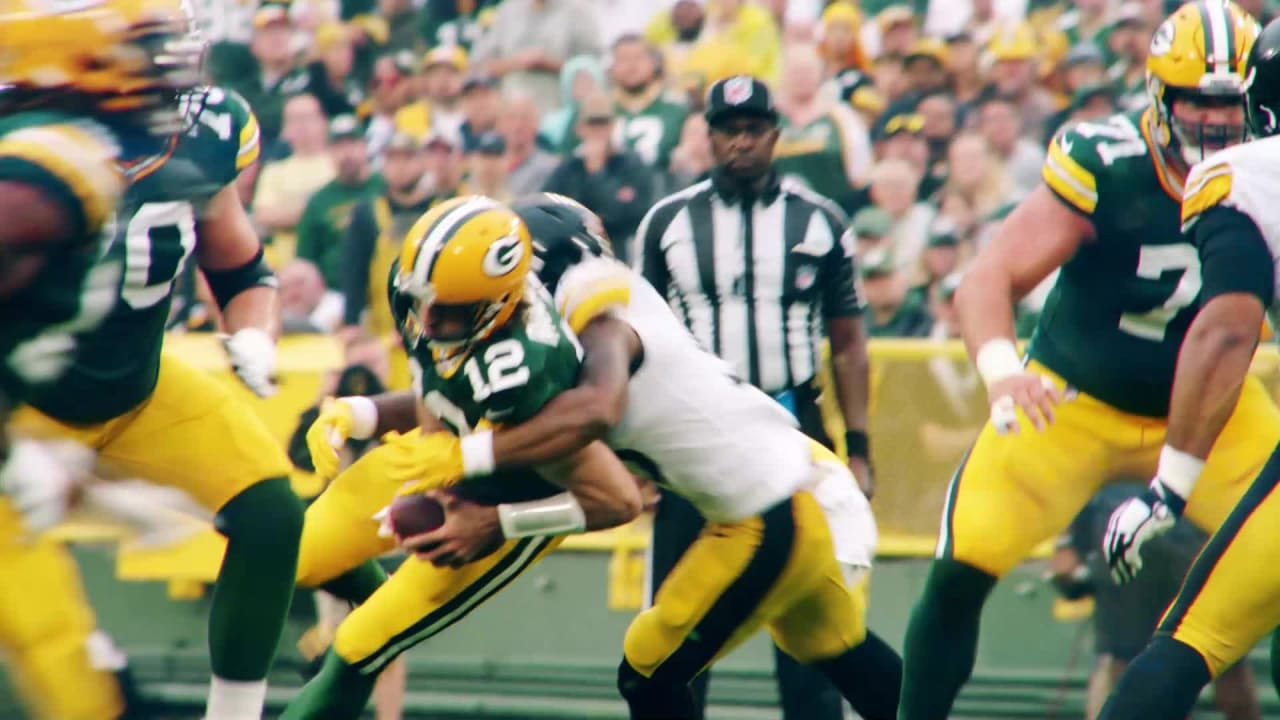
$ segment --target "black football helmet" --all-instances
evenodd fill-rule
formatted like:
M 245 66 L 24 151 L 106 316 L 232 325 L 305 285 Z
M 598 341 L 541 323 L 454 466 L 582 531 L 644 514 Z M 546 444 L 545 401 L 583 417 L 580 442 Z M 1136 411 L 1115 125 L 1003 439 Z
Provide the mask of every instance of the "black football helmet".
M 551 193 L 538 193 L 512 202 L 511 209 L 525 222 L 533 241 L 534 255 L 532 269 L 544 286 L 554 293 L 559 281 L 567 269 L 584 260 L 594 257 L 612 257 L 612 248 L 600 218 L 588 208 L 567 197 Z
M 1268 23 L 1257 38 L 1251 50 L 1247 61 L 1246 80 L 1246 120 L 1252 135 L 1256 138 L 1268 137 L 1280 133 L 1280 17 Z

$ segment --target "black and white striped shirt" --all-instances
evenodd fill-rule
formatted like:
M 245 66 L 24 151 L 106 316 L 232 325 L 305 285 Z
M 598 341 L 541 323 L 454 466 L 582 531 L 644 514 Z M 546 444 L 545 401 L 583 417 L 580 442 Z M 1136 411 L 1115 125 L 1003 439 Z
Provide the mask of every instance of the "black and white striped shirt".
M 774 181 L 749 205 L 712 178 L 660 200 L 643 218 L 636 235 L 636 269 L 665 297 L 702 345 L 736 366 L 742 376 L 768 393 L 780 392 L 809 382 L 818 372 L 826 319 L 861 314 L 863 305 L 856 274 L 853 234 L 846 230 L 844 214 L 829 200 L 789 180 Z

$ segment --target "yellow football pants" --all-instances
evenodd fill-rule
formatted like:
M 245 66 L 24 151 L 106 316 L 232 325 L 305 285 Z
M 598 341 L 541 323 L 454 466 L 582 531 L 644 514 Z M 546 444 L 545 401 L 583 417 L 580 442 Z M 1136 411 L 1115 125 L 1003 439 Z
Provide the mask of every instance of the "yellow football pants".
M 646 677 L 686 682 L 765 626 L 777 645 L 799 661 L 808 663 L 830 659 L 861 643 L 866 635 L 864 594 L 850 589 L 833 552 L 832 537 L 821 508 L 809 493 L 803 492 L 759 516 L 738 523 L 709 523 L 660 586 L 652 606 L 639 614 L 629 627 L 624 640 L 625 658 L 634 670 Z
M 1170 635 L 1199 651 L 1215 678 L 1238 661 L 1264 636 L 1280 625 L 1280 574 L 1270 571 L 1268 566 L 1280 556 L 1280 454 L 1279 448 L 1189 570 L 1183 586 L 1158 627 L 1158 632 Z
M 161 361 L 157 385 L 150 398 L 135 409 L 115 419 L 89 426 L 75 426 L 60 422 L 29 407 L 20 408 L 11 421 L 18 431 L 38 437 L 69 438 L 97 450 L 101 461 L 116 472 L 185 491 L 205 507 L 215 512 L 244 490 L 261 481 L 290 475 L 291 464 L 283 449 L 250 406 L 237 400 L 222 381 L 166 353 Z
M 5 499 L 0 498 L 0 645 L 18 689 L 31 712 L 40 720 L 114 720 L 124 712 L 123 700 L 113 673 L 93 668 L 88 651 L 88 639 L 97 627 L 95 617 L 81 586 L 76 563 L 64 546 L 46 540 L 27 542 L 19 515 Z
M 375 593 L 343 620 L 336 631 L 333 647 L 337 655 L 366 674 L 377 674 L 400 653 L 455 624 L 561 544 L 564 538 L 539 536 L 507 541 L 493 553 L 460 569 L 439 568 L 410 556 Z M 378 537 L 378 523 L 372 517 L 394 500 L 399 484 L 388 480 L 383 468 L 383 448 L 374 448 L 340 474 L 307 510 L 299 561 L 299 584 L 315 587 L 397 547 L 393 539 Z
M 1167 427 L 1165 419 L 1131 416 L 1082 393 L 1055 407 L 1055 421 L 1042 432 L 1034 430 L 1023 415 L 1019 433 L 1000 436 L 988 422 L 953 478 L 945 506 L 937 551 L 938 557 L 949 557 L 999 577 L 1023 560 L 1036 545 L 1060 533 L 1106 481 L 1123 480 L 1144 482 L 1154 475 Z M 1280 413 L 1259 381 L 1251 376 L 1245 383 L 1239 402 L 1208 458 L 1202 477 L 1188 502 L 1187 517 L 1199 527 L 1211 532 L 1223 522 L 1280 441 Z M 1030 369 L 1053 380 L 1060 390 L 1066 386 L 1062 379 L 1033 361 Z

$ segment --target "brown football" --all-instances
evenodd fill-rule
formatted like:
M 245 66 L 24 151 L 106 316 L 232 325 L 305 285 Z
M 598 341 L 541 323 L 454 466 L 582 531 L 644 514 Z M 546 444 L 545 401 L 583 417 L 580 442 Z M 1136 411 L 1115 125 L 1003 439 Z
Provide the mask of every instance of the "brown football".
M 398 537 L 407 538 L 436 530 L 443 525 L 445 517 L 444 507 L 437 499 L 421 494 L 414 494 L 397 497 L 390 506 L 389 518 L 392 529 Z

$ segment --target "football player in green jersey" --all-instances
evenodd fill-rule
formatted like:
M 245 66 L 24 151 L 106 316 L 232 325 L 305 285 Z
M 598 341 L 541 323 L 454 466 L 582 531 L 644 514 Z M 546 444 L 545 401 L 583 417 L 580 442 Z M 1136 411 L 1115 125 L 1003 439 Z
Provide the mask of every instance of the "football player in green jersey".
M 117 161 L 129 135 L 148 139 L 173 132 L 179 118 L 176 96 L 197 82 L 195 58 L 185 40 L 186 22 L 177 0 L 88 0 L 57 2 L 6 0 L 0 7 L 0 166 L 0 340 L 0 392 L 5 412 L 58 383 L 82 348 L 78 334 L 92 330 L 112 310 L 123 270 L 120 260 L 104 255 L 111 238 L 111 215 L 127 185 Z M 35 718 L 99 720 L 121 716 L 127 695 L 110 670 L 95 660 L 94 646 L 102 646 L 72 558 L 60 544 L 32 534 L 59 521 L 65 497 L 78 478 L 52 450 L 54 444 L 20 435 L 11 447 L 6 444 L 0 478 L 0 644 L 17 685 Z M 78 452 L 76 473 L 86 471 L 91 453 Z
M 906 634 L 901 720 L 942 720 L 972 670 L 981 608 L 994 583 L 1040 544 L 1062 530 L 1105 481 L 1139 475 L 1155 476 L 1169 458 L 1164 443 L 1175 364 L 1200 288 L 1198 252 L 1181 236 L 1180 207 L 1186 170 L 1207 154 L 1244 140 L 1245 59 L 1259 30 L 1256 21 L 1230 1 L 1204 0 L 1183 4 L 1154 32 L 1147 64 L 1148 109 L 1070 126 L 1052 140 L 1042 174 L 1044 183 L 1021 202 L 967 272 L 956 298 L 964 339 L 987 386 L 992 417 L 955 474 L 946 501 L 936 558 Z M 1280 440 L 1280 414 L 1258 381 L 1247 383 L 1193 493 L 1184 498 L 1187 518 L 1205 530 L 1217 529 Z M 1023 361 L 1013 341 L 1013 304 L 1057 269 L 1059 273 Z M 1154 485 L 1152 492 L 1179 492 Z
M 640 35 L 626 34 L 614 41 L 609 71 L 614 87 L 614 100 L 618 115 L 615 132 L 619 134 L 621 143 L 637 154 L 646 165 L 665 174 L 669 169 L 671 153 L 678 144 L 688 109 L 686 104 L 667 92 L 664 85 L 661 53 Z

